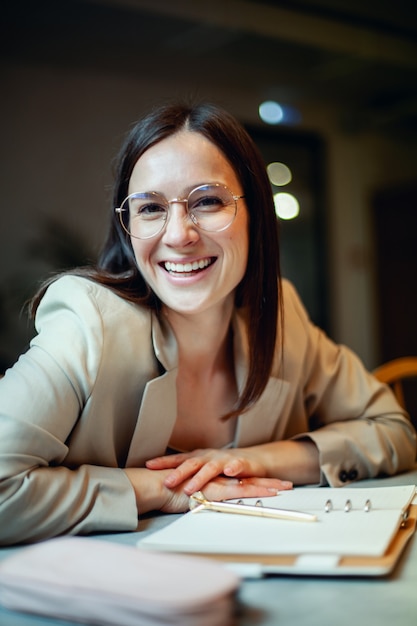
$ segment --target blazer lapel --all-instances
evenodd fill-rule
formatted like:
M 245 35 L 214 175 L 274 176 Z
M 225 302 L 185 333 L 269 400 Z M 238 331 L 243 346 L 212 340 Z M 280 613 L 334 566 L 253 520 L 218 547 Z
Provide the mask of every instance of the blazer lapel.
M 130 446 L 126 462 L 126 467 L 136 466 L 141 467 L 148 459 L 165 454 L 166 449 L 177 417 L 177 405 L 176 382 L 178 366 L 178 351 L 175 337 L 172 330 L 168 324 L 154 313 L 152 317 L 152 338 L 154 351 L 164 373 L 160 376 L 151 380 L 146 384 L 136 426 Z
M 164 454 L 170 438 L 177 414 L 176 387 L 177 370 L 174 369 L 147 383 L 144 393 L 136 427 L 132 438 L 126 462 L 126 467 L 143 466 L 146 460 Z

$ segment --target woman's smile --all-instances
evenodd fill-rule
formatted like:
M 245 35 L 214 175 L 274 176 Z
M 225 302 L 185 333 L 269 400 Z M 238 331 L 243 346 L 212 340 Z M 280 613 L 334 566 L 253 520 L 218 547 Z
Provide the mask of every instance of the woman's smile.
M 192 260 L 194 261 L 186 260 L 181 262 L 175 261 L 165 261 L 160 264 L 169 274 L 174 276 L 178 275 L 182 277 L 187 276 L 192 276 L 196 274 L 201 272 L 210 266 L 216 261 L 216 257 L 207 257 L 197 260 Z

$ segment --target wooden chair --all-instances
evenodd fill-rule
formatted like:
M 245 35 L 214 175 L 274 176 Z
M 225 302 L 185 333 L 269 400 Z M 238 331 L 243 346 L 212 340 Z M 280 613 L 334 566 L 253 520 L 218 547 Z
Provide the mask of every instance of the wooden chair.
M 417 356 L 410 356 L 408 357 L 400 357 L 387 362 L 381 365 L 374 370 L 373 373 L 378 380 L 391 386 L 398 401 L 401 406 L 406 409 L 403 385 L 403 379 L 417 377 Z

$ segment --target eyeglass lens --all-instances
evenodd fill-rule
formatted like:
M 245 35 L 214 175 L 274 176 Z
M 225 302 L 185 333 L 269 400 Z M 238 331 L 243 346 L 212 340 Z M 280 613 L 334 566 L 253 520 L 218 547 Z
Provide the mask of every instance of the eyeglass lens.
M 169 201 L 161 194 L 154 192 L 139 192 L 131 194 L 125 199 L 119 210 L 120 219 L 125 230 L 134 237 L 144 239 L 152 237 L 162 231 L 169 216 L 169 205 L 174 202 L 183 202 L 186 206 L 188 215 L 196 226 L 207 231 L 217 232 L 226 229 L 234 220 L 236 213 L 236 198 L 228 188 L 219 184 L 203 185 L 191 191 L 187 199 L 181 200 L 177 199 Z

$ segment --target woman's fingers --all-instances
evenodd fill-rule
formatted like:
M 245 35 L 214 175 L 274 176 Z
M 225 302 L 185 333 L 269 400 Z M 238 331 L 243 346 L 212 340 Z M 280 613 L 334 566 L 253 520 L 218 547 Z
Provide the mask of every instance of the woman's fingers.
M 244 498 L 264 498 L 273 496 L 284 490 L 292 489 L 292 483 L 288 481 L 282 481 L 278 479 L 268 478 L 249 477 L 237 478 L 229 478 L 222 476 L 218 476 L 204 485 L 202 491 L 207 499 L 216 501 L 229 500 Z M 167 494 L 166 501 L 160 509 L 165 512 L 177 512 L 186 511 L 189 506 L 189 494 L 186 493 L 182 485 L 173 489 L 167 489 Z
M 204 485 L 214 478 L 223 473 L 223 465 L 220 459 L 211 459 L 207 461 L 202 456 L 188 459 L 170 473 L 165 480 L 165 486 L 172 488 L 184 482 L 189 478 L 191 478 L 190 482 L 185 486 L 184 491 L 189 495 L 200 489 Z
M 232 485 L 233 495 L 227 497 L 235 497 L 237 484 L 239 490 L 236 497 L 248 497 L 262 495 L 266 496 L 279 490 L 287 489 L 292 487 L 292 483 L 285 482 L 274 479 L 265 478 L 266 471 L 256 458 L 252 459 L 248 454 L 242 455 L 236 450 L 197 450 L 190 453 L 182 453 L 159 457 L 148 461 L 146 465 L 148 469 L 161 470 L 171 470 L 165 478 L 164 485 L 170 489 L 174 489 L 182 485 L 184 493 L 190 496 L 195 492 L 203 489 L 210 482 L 223 477 L 227 480 L 224 485 L 228 491 Z M 241 493 L 242 483 L 247 487 L 245 493 Z M 263 480 L 276 482 L 262 482 Z M 262 489 L 262 494 L 257 492 Z
M 282 481 L 278 479 L 253 477 L 238 479 L 230 479 L 219 477 L 206 485 L 202 490 L 206 498 L 213 500 L 223 500 L 241 498 L 260 497 L 270 497 L 276 495 L 281 491 L 292 489 L 293 485 L 288 481 Z
M 292 489 L 293 483 L 289 481 L 283 481 L 274 478 L 254 477 L 242 475 L 240 477 L 230 478 L 220 474 L 215 475 L 209 471 L 206 464 L 190 481 L 184 483 L 184 491 L 187 495 L 191 495 L 197 491 L 204 490 L 208 484 L 214 483 L 221 486 L 227 491 L 227 494 L 232 493 L 232 495 L 227 495 L 223 496 L 224 499 L 238 497 L 254 497 L 264 495 L 276 495 L 277 491 Z M 262 493 L 257 492 L 262 489 Z
M 149 460 L 146 464 L 146 468 L 155 470 L 168 469 L 173 469 L 166 479 L 165 484 L 168 488 L 173 488 L 190 478 L 195 477 L 195 482 L 191 488 L 196 487 L 197 491 L 199 486 L 208 482 L 213 478 L 219 475 L 226 474 L 232 476 L 244 472 L 242 461 L 231 456 L 230 453 L 208 449 L 206 450 L 197 450 L 190 453 L 183 453 L 160 457 Z

